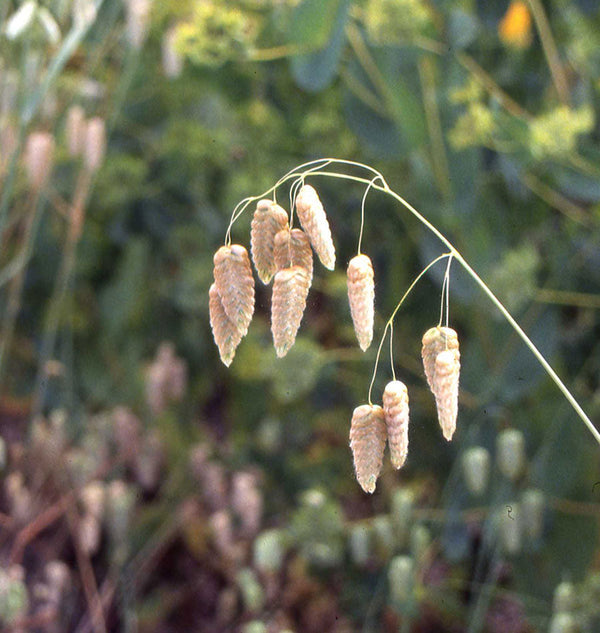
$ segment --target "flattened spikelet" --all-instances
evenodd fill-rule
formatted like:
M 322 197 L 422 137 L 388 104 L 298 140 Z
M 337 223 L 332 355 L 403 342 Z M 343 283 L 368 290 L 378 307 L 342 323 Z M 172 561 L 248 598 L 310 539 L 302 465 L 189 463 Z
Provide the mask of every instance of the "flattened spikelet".
M 335 250 L 332 239 L 330 227 L 322 204 L 315 189 L 310 185 L 303 185 L 300 189 L 296 198 L 296 208 L 298 217 L 302 227 L 308 236 L 312 246 L 323 265 L 328 269 L 333 270 L 335 266 Z
M 350 446 L 353 454 L 354 466 L 357 480 L 364 491 L 368 493 L 374 493 L 377 479 L 381 471 L 386 439 L 386 428 L 383 409 L 377 405 L 362 405 L 354 409 L 351 423 L 350 436 Z
M 209 306 L 210 322 L 215 342 L 219 350 L 220 357 L 222 361 L 226 366 L 230 365 L 234 357 L 236 349 L 242 339 L 242 335 L 237 328 L 229 319 L 224 311 L 220 295 L 214 283 L 210 286 L 209 295 Z
M 444 436 L 448 442 L 452 439 L 456 426 L 458 407 L 459 378 L 460 368 L 460 354 L 458 349 L 440 351 L 436 358 L 432 390 L 435 396 L 438 418 Z
M 274 278 L 273 293 L 271 309 L 271 327 L 276 353 L 279 358 L 285 356 L 294 343 L 302 318 L 305 309 L 309 286 L 308 274 L 305 269 L 299 266 L 293 266 L 277 272 Z
M 270 200 L 260 200 L 257 205 L 251 225 L 251 252 L 253 261 L 259 277 L 264 284 L 268 284 L 277 270 L 273 254 L 274 242 L 275 235 L 280 231 L 285 228 L 288 222 L 288 217 L 284 209 Z
M 230 246 L 221 246 L 214 257 L 214 276 L 216 289 L 219 293 L 224 310 L 229 319 L 237 328 L 243 337 L 247 332 L 254 310 L 254 281 L 247 251 L 243 246 L 234 244 Z
M 302 267 L 307 271 L 309 280 L 309 285 L 312 281 L 313 271 L 313 257 L 309 239 L 305 232 L 300 229 L 292 229 L 284 228 L 275 235 L 274 244 L 274 258 L 277 271 L 286 268 L 296 265 Z
M 350 260 L 347 271 L 347 282 L 349 303 L 355 331 L 360 347 L 364 352 L 370 346 L 373 336 L 374 312 L 374 274 L 371 259 L 367 256 L 363 254 L 354 257 Z
M 424 334 L 422 341 L 422 356 L 424 369 L 429 387 L 433 390 L 432 382 L 434 374 L 435 360 L 438 354 L 445 349 L 459 349 L 458 340 L 456 331 L 451 328 L 438 326 L 430 329 Z
M 387 384 L 383 393 L 383 406 L 384 414 L 387 430 L 387 434 L 392 465 L 397 469 L 401 468 L 404 464 L 407 456 L 408 448 L 409 399 L 407 389 L 404 383 L 395 379 Z

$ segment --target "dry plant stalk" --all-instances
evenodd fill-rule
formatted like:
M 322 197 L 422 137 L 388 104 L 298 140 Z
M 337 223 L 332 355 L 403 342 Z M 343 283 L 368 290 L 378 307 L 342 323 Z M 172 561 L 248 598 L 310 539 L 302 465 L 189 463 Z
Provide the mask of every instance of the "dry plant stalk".
M 219 354 L 222 361 L 228 367 L 233 360 L 238 345 L 243 337 L 237 327 L 230 321 L 223 307 L 220 295 L 214 282 L 209 289 L 209 306 L 210 322 L 215 342 L 219 350 Z
M 373 337 L 374 313 L 374 273 L 370 258 L 361 253 L 350 260 L 347 270 L 347 283 L 349 303 L 355 331 L 361 350 L 366 351 L 370 345 Z
M 296 208 L 298 217 L 302 227 L 308 236 L 312 246 L 323 265 L 330 270 L 333 270 L 335 266 L 335 250 L 332 239 L 330 227 L 323 206 L 315 189 L 310 185 L 305 184 L 300 189 L 296 198 Z
M 243 246 L 235 244 L 230 246 L 221 246 L 214 257 L 214 276 L 216 288 L 221 298 L 223 308 L 227 316 L 239 331 L 242 337 L 246 335 L 254 310 L 254 281 L 247 251 Z
M 350 446 L 353 454 L 354 466 L 357 480 L 364 491 L 368 493 L 374 493 L 377 479 L 381 471 L 386 440 L 386 427 L 383 409 L 377 405 L 362 405 L 354 409 L 351 422 L 350 437 Z
M 401 468 L 404 464 L 406 460 L 408 449 L 409 400 L 406 384 L 398 380 L 393 380 L 386 385 L 383 394 L 383 406 L 384 414 L 387 430 L 387 434 L 392 465 L 397 469 Z
M 264 284 L 268 284 L 278 269 L 273 255 L 275 235 L 288 225 L 288 216 L 284 209 L 271 200 L 261 200 L 257 204 L 251 225 L 251 247 L 252 259 L 260 279 Z
M 439 422 L 446 440 L 450 441 L 455 431 L 458 409 L 458 399 L 460 364 L 460 356 L 457 335 L 453 329 L 444 327 L 436 327 L 427 331 L 423 338 L 422 354 L 425 371 L 430 388 L 435 398 L 438 417 Z
M 293 266 L 277 272 L 274 278 L 273 293 L 271 311 L 271 327 L 276 353 L 279 358 L 285 356 L 294 343 L 304 312 L 309 288 L 309 279 L 306 270 L 299 266 Z
M 273 253 L 276 266 L 278 271 L 295 265 L 303 267 L 307 272 L 309 280 L 309 284 L 312 283 L 313 271 L 313 257 L 309 239 L 305 232 L 300 229 L 294 229 L 284 228 L 275 235 Z

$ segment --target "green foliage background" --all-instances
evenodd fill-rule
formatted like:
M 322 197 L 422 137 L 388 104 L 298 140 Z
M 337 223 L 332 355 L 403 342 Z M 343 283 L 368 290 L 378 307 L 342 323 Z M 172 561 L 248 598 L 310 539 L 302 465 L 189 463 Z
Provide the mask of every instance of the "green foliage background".
M 147 40 L 141 50 L 128 45 L 120 0 L 104 0 L 88 33 L 49 87 L 57 107 L 24 117 L 34 93 L 19 73 L 31 50 L 37 51 L 39 74 L 61 49 L 32 28 L 14 40 L 1 39 L 5 74 L 16 69 L 20 96 L 11 117 L 25 133 L 37 127 L 54 132 L 58 153 L 50 190 L 69 200 L 77 169 L 64 146 L 64 111 L 74 101 L 107 120 L 109 141 L 105 162 L 94 181 L 72 279 L 62 305 L 53 354 L 64 370 L 49 382 L 42 410 L 66 409 L 69 442 L 79 446 L 90 431 L 90 415 L 124 404 L 138 414 L 146 433 L 157 432 L 165 454 L 159 485 L 138 503 L 123 574 L 132 572 L 147 544 L 156 542 L 177 507 L 200 494 L 187 469 L 190 446 L 202 442 L 228 474 L 253 467 L 260 474 L 265 506 L 264 525 L 283 531 L 287 554 L 304 562 L 306 575 L 333 593 L 340 630 L 547 631 L 554 587 L 565 578 L 589 587 L 597 569 L 598 447 L 532 356 L 457 264 L 451 269 L 450 321 L 461 341 L 461 405 L 457 433 L 451 445 L 442 440 L 420 364 L 421 336 L 438 321 L 443 266 L 433 269 L 399 312 L 394 329 L 396 370 L 409 387 L 411 402 L 410 452 L 407 466 L 398 473 L 386 469 L 373 498 L 365 498 L 354 479 L 347 439 L 351 410 L 366 400 L 376 349 L 362 354 L 355 343 L 346 298 L 345 265 L 356 251 L 363 187 L 313 177 L 330 219 L 340 266 L 331 274 L 319 266 L 297 343 L 285 359 L 277 360 L 269 338 L 269 290 L 257 285 L 257 313 L 230 369 L 221 365 L 210 332 L 207 294 L 212 278 L 212 255 L 223 241 L 232 208 L 243 198 L 260 194 L 296 165 L 325 155 L 366 162 L 380 170 L 395 189 L 447 235 L 518 320 L 596 422 L 600 413 L 600 130 L 600 11 L 593 0 L 527 1 L 532 23 L 521 27 L 524 42 L 501 34 L 510 3 L 463 0 L 236 0 L 228 3 L 167 0 L 153 4 Z M 16 335 L 3 369 L 5 399 L 20 398 L 28 414 L 64 242 L 64 225 L 49 196 L 26 275 Z M 443 250 L 440 244 L 392 200 L 372 191 L 368 196 L 362 248 L 374 261 L 376 281 L 376 340 L 399 298 L 420 270 Z M 397 493 L 405 488 L 416 494 L 419 522 L 431 532 L 430 563 L 444 577 L 437 584 L 423 576 L 407 605 L 394 603 L 386 575 L 390 558 L 411 547 L 377 537 L 378 524 L 366 569 L 353 563 L 347 549 L 348 534 L 357 522 L 387 517 Z M 212 630 L 215 606 L 185 615 L 164 605 L 195 572 L 187 570 L 174 579 L 158 564 L 153 582 L 108 612 L 116 631 L 135 613 L 143 631 Z M 469 446 L 482 445 L 493 453 L 499 431 L 517 428 L 524 434 L 528 467 L 515 485 L 492 468 L 492 486 L 483 500 L 468 495 L 460 470 L 460 457 Z M 542 490 L 547 502 L 543 537 L 514 556 L 504 556 L 495 545 L 492 515 L 533 487 Z M 145 401 L 145 369 L 163 340 L 171 341 L 190 369 L 184 399 L 155 417 Z M 246 579 L 222 572 L 220 587 L 237 587 L 241 605 L 225 628 L 271 626 L 283 603 L 253 603 Z M 180 556 L 205 571 L 214 553 L 183 530 Z M 19 167 L 9 192 L 5 176 L 2 203 L 16 219 L 28 188 Z M 167 78 L 161 64 L 161 45 L 170 31 L 184 66 L 180 75 Z M 577 606 L 578 630 L 592 630 L 598 623 L 591 599 Z M 66 35 L 70 21 L 65 2 L 44 2 Z M 295 631 L 313 630 L 315 620 L 287 610 L 285 622 Z M 233 226 L 233 240 L 249 246 L 249 212 Z M 19 249 L 4 225 L 3 267 Z M 379 395 L 390 376 L 386 353 L 373 390 Z M 21 2 L 8 2 L 0 11 L 5 23 Z M 17 437 L 26 442 L 30 422 L 26 413 Z M 473 508 L 484 508 L 484 520 L 465 519 Z M 209 517 L 201 511 L 196 530 L 202 535 Z M 510 621 L 503 599 L 519 605 Z M 106 477 L 134 478 L 115 467 Z M 312 608 L 308 598 L 295 609 Z M 106 561 L 95 561 L 101 576 Z

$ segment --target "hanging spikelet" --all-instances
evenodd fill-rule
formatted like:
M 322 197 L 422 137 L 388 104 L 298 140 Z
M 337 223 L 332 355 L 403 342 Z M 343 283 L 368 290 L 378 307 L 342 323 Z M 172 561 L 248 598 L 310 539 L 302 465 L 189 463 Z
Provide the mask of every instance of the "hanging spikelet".
M 209 291 L 209 306 L 210 322 L 215 342 L 219 350 L 220 357 L 222 361 L 226 366 L 230 365 L 234 357 L 236 349 L 242 339 L 242 335 L 235 325 L 230 321 L 225 312 L 222 304 L 221 297 L 215 284 L 212 284 Z
M 401 468 L 404 464 L 407 456 L 408 448 L 409 399 L 407 389 L 404 383 L 397 380 L 393 380 L 386 385 L 383 394 L 383 407 L 387 431 L 388 440 L 392 465 L 397 469 Z
M 433 390 L 433 380 L 435 365 L 435 359 L 440 352 L 446 349 L 459 349 L 458 340 L 456 331 L 451 328 L 438 326 L 430 329 L 424 334 L 422 341 L 422 356 L 424 369 L 429 387 Z
M 246 335 L 254 310 L 254 281 L 247 251 L 243 246 L 234 244 L 230 246 L 221 246 L 214 257 L 214 276 L 216 288 L 221 298 L 223 308 L 230 321 L 236 326 L 242 336 Z
M 435 398 L 439 422 L 445 438 L 450 441 L 455 430 L 458 408 L 458 396 L 460 365 L 460 355 L 457 334 L 453 329 L 439 326 L 427 331 L 423 337 L 422 355 L 425 372 L 429 386 Z
M 273 253 L 277 270 L 290 267 L 295 265 L 303 267 L 307 272 L 309 280 L 309 285 L 312 281 L 313 271 L 313 257 L 309 239 L 305 232 L 300 229 L 292 229 L 284 228 L 275 235 Z
M 299 266 L 293 266 L 277 272 L 274 278 L 273 293 L 271 311 L 271 326 L 276 353 L 279 358 L 285 356 L 294 343 L 304 311 L 309 288 L 309 282 L 308 275 L 305 269 Z
M 277 233 L 286 227 L 288 220 L 288 216 L 284 209 L 270 200 L 260 200 L 257 205 L 251 225 L 251 248 L 252 258 L 259 277 L 264 284 L 268 284 L 277 270 L 273 254 L 274 238 Z
M 458 349 L 440 351 L 436 358 L 432 390 L 435 396 L 438 418 L 444 436 L 448 442 L 452 439 L 456 426 L 458 407 L 459 374 L 460 370 L 460 354 Z
M 351 422 L 350 437 L 350 445 L 353 455 L 356 477 L 363 490 L 368 493 L 374 493 L 376 482 L 382 468 L 386 437 L 386 428 L 383 409 L 377 405 L 362 405 L 354 409 Z
M 335 250 L 332 239 L 330 227 L 322 204 L 315 189 L 310 185 L 303 185 L 300 189 L 296 198 L 296 210 L 302 227 L 308 236 L 311 244 L 323 265 L 328 269 L 333 270 L 335 266 Z
M 347 282 L 349 303 L 355 331 L 360 347 L 364 352 L 370 346 L 373 335 L 374 313 L 374 273 L 370 258 L 361 253 L 350 260 L 347 271 Z

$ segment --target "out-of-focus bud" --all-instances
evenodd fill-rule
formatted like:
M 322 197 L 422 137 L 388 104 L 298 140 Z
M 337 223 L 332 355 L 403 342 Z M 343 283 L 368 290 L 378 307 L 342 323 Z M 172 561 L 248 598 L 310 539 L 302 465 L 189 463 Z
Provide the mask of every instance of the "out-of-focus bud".
M 499 538 L 504 552 L 509 555 L 516 555 L 521 551 L 522 539 L 522 514 L 520 504 L 514 502 L 498 509 L 499 514 L 498 521 Z
M 379 515 L 374 518 L 372 524 L 372 531 L 376 552 L 384 560 L 388 560 L 394 549 L 395 544 L 394 531 L 390 518 L 385 515 Z
M 0 439 L 0 473 L 5 470 L 7 459 L 7 450 L 5 441 L 1 436 Z
M 237 582 L 246 610 L 253 613 L 260 611 L 263 607 L 264 603 L 264 591 L 253 570 L 248 568 L 241 569 L 237 576 Z
M 401 607 L 412 601 L 414 588 L 414 562 L 412 558 L 408 556 L 396 556 L 390 562 L 388 573 L 388 581 L 391 600 L 394 606 Z
M 53 45 L 57 45 L 61 39 L 61 33 L 60 28 L 53 16 L 47 8 L 40 5 L 37 10 L 37 17 L 39 24 L 40 24 L 48 42 Z
M 58 560 L 48 561 L 45 567 L 45 574 L 48 590 L 46 596 L 46 601 L 58 609 L 63 597 L 69 586 L 70 582 L 70 572 L 69 567 L 63 562 Z
M 0 173 L 6 170 L 13 155 L 17 149 L 18 145 L 17 133 L 13 125 L 9 122 L 0 123 Z
M 150 408 L 155 415 L 162 413 L 170 401 L 181 399 L 187 386 L 187 367 L 186 362 L 176 356 L 174 347 L 172 343 L 164 342 L 159 347 L 155 359 L 148 368 L 146 376 L 146 385 L 147 401 Z
M 83 109 L 80 105 L 72 105 L 68 110 L 65 125 L 65 133 L 68 151 L 71 157 L 76 157 L 81 154 L 85 143 L 86 127 L 85 113 Z
M 579 630 L 576 619 L 572 614 L 563 612 L 564 613 L 558 613 L 553 616 L 550 623 L 549 633 L 578 633 Z
M 126 12 L 126 31 L 128 40 L 132 47 L 139 50 L 143 45 L 146 38 L 149 25 L 150 13 L 152 4 L 151 0 L 124 0 Z
M 570 612 L 574 610 L 576 606 L 576 590 L 572 582 L 562 581 L 555 589 L 553 599 L 553 612 L 556 613 Z
M 407 543 L 408 538 L 412 521 L 414 505 L 414 495 L 410 490 L 403 488 L 399 488 L 394 491 L 391 502 L 391 518 L 397 543 L 401 546 Z
M 10 627 L 27 614 L 29 599 L 27 588 L 25 581 L 25 573 L 23 568 L 19 565 L 13 565 L 7 569 L 0 568 L 0 622 L 8 626 L 9 631 L 18 630 Z
M 163 34 L 162 47 L 162 60 L 163 72 L 167 78 L 174 79 L 180 76 L 183 68 L 183 59 L 176 47 L 177 33 L 177 27 L 172 27 Z
M 157 432 L 153 431 L 146 437 L 140 450 L 136 456 L 134 468 L 137 480 L 142 488 L 147 491 L 154 490 L 158 485 L 164 461 L 164 455 L 162 441 Z
M 475 446 L 466 450 L 462 456 L 462 464 L 464 477 L 467 488 L 472 495 L 479 496 L 483 494 L 487 488 L 489 479 L 490 467 L 490 454 L 486 448 L 479 446 Z
M 112 417 L 114 438 L 120 458 L 127 463 L 132 463 L 139 451 L 141 442 L 140 438 L 141 424 L 139 420 L 130 409 L 124 406 L 118 406 L 113 410 Z
M 261 525 L 263 509 L 263 501 L 262 494 L 258 487 L 256 478 L 252 473 L 244 472 L 236 472 L 233 476 L 232 481 L 231 504 L 234 511 L 239 518 L 244 536 L 252 536 L 257 533 Z
M 86 125 L 85 136 L 85 143 L 83 152 L 84 164 L 86 168 L 89 172 L 94 172 L 98 170 L 103 162 L 106 150 L 106 133 L 104 120 L 100 117 L 94 117 L 89 120 Z
M 30 26 L 32 26 L 36 18 L 36 14 L 38 10 L 37 2 L 33 0 L 25 0 L 20 6 L 7 20 L 3 28 L 5 36 L 10 40 L 15 40 L 25 33 Z
M 225 510 L 221 510 L 211 515 L 209 521 L 212 540 L 218 552 L 224 557 L 229 559 L 235 556 L 235 548 L 233 528 L 230 514 Z
M 108 484 L 106 491 L 107 519 L 108 531 L 114 544 L 121 544 L 125 542 L 128 533 L 131 516 L 135 502 L 135 494 L 122 480 L 115 480 Z
M 72 7 L 71 12 L 73 22 L 76 29 L 84 29 L 91 25 L 95 21 L 97 13 L 96 7 L 93 0 L 73 0 L 71 7 Z
M 101 535 L 101 526 L 98 518 L 90 514 L 85 514 L 79 521 L 77 534 L 79 545 L 84 552 L 89 555 L 93 555 L 97 553 L 99 548 Z
M 55 144 L 53 136 L 47 132 L 32 132 L 27 139 L 24 155 L 25 167 L 29 183 L 35 191 L 39 191 L 44 188 L 48 180 L 52 170 Z
M 13 471 L 4 479 L 4 485 L 5 493 L 8 499 L 11 517 L 12 516 L 18 524 L 24 524 L 29 520 L 35 510 L 31 493 L 25 485 L 23 474 L 19 471 Z
M 424 524 L 416 524 L 411 528 L 410 539 L 410 548 L 413 560 L 417 565 L 421 565 L 425 560 L 431 544 L 431 536 L 430 531 Z
M 542 536 L 544 524 L 545 496 L 543 492 L 538 489 L 531 488 L 524 491 L 521 500 L 521 510 L 523 521 L 523 526 L 524 532 L 529 541 L 533 543 L 537 542 Z
M 93 515 L 97 518 L 101 518 L 104 514 L 105 494 L 105 488 L 103 482 L 99 481 L 92 481 L 80 492 L 82 505 L 84 509 L 84 513 Z
M 500 432 L 497 437 L 496 458 L 497 464 L 500 471 L 503 475 L 512 481 L 516 481 L 522 472 L 526 461 L 524 437 L 521 431 L 514 429 L 507 429 Z
M 353 563 L 359 567 L 367 564 L 371 555 L 371 535 L 368 526 L 364 523 L 352 525 L 349 536 L 349 545 L 350 555 Z
M 282 565 L 285 551 L 284 544 L 284 535 L 281 530 L 274 529 L 270 529 L 259 534 L 254 541 L 253 552 L 254 565 L 259 571 L 266 572 L 276 572 L 280 570 Z

